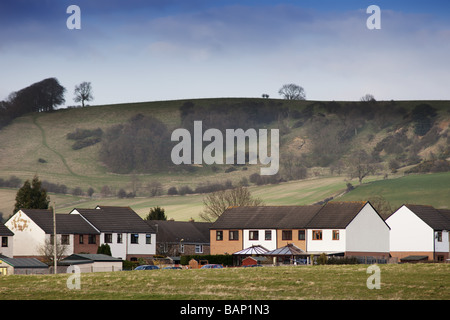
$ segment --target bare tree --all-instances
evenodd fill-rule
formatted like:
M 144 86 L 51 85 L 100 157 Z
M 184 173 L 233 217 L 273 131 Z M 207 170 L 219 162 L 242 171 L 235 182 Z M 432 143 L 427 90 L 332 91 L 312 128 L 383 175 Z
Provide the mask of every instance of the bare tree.
M 91 101 L 94 99 L 92 93 L 92 87 L 90 82 L 83 82 L 80 84 L 75 86 L 74 96 L 75 95 L 74 101 L 76 102 L 80 102 L 82 103 L 82 107 L 85 107 L 85 101 Z
M 305 100 L 306 96 L 303 87 L 299 86 L 295 84 L 285 84 L 280 89 L 278 93 L 288 100 Z
M 359 150 L 352 154 L 351 158 L 348 163 L 350 171 L 350 177 L 352 178 L 357 177 L 359 181 L 359 184 L 361 184 L 363 179 L 369 175 L 374 173 L 379 170 L 379 166 L 370 155 L 369 155 L 363 150 Z
M 258 206 L 263 205 L 263 201 L 261 199 L 252 197 L 250 192 L 247 188 L 243 187 L 237 187 L 237 188 L 226 190 L 214 192 L 209 194 L 203 199 L 204 209 L 199 215 L 202 219 L 206 221 L 211 222 L 215 221 L 227 208 L 235 206 Z
M 376 102 L 376 100 L 372 94 L 367 94 L 360 98 L 361 103 L 362 102 Z
M 371 197 L 368 200 L 382 217 L 382 218 L 386 219 L 393 211 L 390 203 L 381 195 L 375 195 Z
M 43 245 L 41 245 L 38 249 L 39 254 L 44 258 L 44 262 L 48 263 L 49 264 L 53 264 L 54 255 L 53 246 L 54 248 L 53 241 L 53 236 L 47 238 L 46 239 Z M 67 253 L 68 249 L 68 245 L 64 245 L 59 241 L 57 236 L 56 247 L 56 257 L 57 261 L 61 260 Z

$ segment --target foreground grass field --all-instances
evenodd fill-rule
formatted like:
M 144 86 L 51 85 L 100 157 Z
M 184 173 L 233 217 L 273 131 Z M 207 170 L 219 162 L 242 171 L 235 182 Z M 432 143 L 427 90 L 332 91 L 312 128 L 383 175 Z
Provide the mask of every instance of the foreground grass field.
M 392 265 L 380 265 L 381 289 L 368 289 L 366 283 L 371 274 L 367 273 L 367 265 L 336 265 L 284 267 L 241 268 L 182 270 L 155 270 L 81 274 L 80 289 L 68 289 L 66 285 L 69 274 L 49 275 L 13 275 L 0 277 L 0 300 L 10 299 L 29 300 L 64 300 L 71 299 L 94 300 L 137 300 L 142 299 L 151 300 L 310 300 L 450 300 L 450 264 L 394 264 Z

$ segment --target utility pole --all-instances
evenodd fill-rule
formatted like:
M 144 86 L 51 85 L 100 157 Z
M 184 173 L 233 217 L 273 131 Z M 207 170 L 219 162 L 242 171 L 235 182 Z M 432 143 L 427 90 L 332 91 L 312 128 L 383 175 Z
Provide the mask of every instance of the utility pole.
M 53 250 L 54 268 L 54 274 L 57 274 L 57 251 L 56 253 L 57 247 L 56 228 L 56 214 L 55 212 L 56 202 L 54 202 L 53 209 Z

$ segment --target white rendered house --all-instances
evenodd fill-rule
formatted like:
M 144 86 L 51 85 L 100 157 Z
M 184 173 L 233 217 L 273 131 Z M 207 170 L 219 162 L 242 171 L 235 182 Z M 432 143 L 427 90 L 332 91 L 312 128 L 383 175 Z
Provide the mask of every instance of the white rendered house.
M 94 227 L 100 232 L 100 241 L 99 245 L 108 244 L 111 250 L 112 256 L 126 260 L 136 260 L 140 257 L 148 257 L 156 254 L 156 234 L 153 228 L 148 224 L 135 212 L 130 207 L 97 206 L 95 209 L 73 209 L 69 214 L 79 214 Z
M 386 223 L 391 227 L 390 244 L 391 255 L 400 259 L 413 256 L 420 257 L 425 257 L 429 260 L 444 261 L 449 258 L 449 246 L 450 210 L 435 209 L 431 206 L 421 205 L 413 205 L 405 204 L 387 218 Z

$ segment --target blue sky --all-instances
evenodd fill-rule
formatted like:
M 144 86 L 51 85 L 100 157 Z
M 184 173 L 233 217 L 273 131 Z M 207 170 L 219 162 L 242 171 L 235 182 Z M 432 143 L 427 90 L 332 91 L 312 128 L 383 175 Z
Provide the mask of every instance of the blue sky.
M 264 93 L 279 99 L 278 90 L 284 83 L 294 83 L 303 86 L 308 100 L 357 100 L 366 93 L 373 94 L 377 100 L 432 100 L 450 99 L 450 1 L 353 0 L 349 1 L 315 0 L 286 0 L 282 1 L 252 0 L 235 1 L 231 0 L 108 0 L 45 0 L 3 0 L 0 4 L 0 99 L 6 99 L 8 94 L 48 77 L 55 77 L 67 88 L 66 105 L 73 105 L 73 87 L 83 81 L 92 82 L 96 104 L 216 97 L 260 97 Z M 72 3 L 81 8 L 81 30 L 70 30 L 66 28 L 67 8 Z M 367 7 L 374 4 L 381 8 L 381 30 L 370 30 L 366 28 Z

